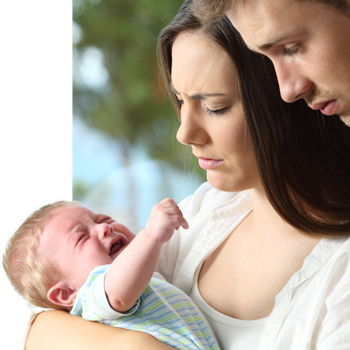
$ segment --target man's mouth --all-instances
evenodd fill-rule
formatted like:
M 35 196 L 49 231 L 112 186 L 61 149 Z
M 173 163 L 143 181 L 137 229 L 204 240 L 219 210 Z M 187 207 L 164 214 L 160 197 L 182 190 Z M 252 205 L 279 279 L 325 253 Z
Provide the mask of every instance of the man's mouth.
M 320 110 L 323 114 L 328 116 L 336 114 L 337 111 L 339 107 L 339 101 L 335 99 L 327 101 L 318 103 L 311 103 L 313 104 L 309 107 L 315 110 Z

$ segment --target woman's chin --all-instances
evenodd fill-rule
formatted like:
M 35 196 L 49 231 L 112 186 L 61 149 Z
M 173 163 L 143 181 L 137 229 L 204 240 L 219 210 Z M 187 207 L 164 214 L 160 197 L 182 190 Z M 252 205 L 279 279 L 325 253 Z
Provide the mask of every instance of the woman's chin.
M 239 192 L 251 189 L 261 185 L 261 182 L 257 179 L 248 176 L 240 178 L 235 178 L 232 176 L 220 176 L 220 174 L 207 171 L 207 180 L 215 189 L 226 192 Z
M 227 179 L 226 180 L 217 176 L 210 176 L 210 174 L 207 174 L 207 180 L 211 185 L 213 187 L 218 190 L 226 192 L 236 192 L 241 191 L 238 185 Z

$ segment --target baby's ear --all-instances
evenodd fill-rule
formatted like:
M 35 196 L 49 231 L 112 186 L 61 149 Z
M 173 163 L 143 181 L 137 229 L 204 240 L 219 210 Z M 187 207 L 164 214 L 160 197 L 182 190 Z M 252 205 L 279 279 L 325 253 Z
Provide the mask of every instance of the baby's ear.
M 70 308 L 73 306 L 77 293 L 78 292 L 74 289 L 70 288 L 67 284 L 67 283 L 61 281 L 56 283 L 53 287 L 51 287 L 47 293 L 47 296 L 50 301 L 55 304 L 61 306 L 65 307 Z

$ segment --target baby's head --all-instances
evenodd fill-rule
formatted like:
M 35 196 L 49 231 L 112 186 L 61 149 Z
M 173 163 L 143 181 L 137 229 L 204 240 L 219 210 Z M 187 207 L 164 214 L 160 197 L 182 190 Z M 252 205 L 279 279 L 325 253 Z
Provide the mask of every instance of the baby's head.
M 73 304 L 78 290 L 85 282 L 90 272 L 96 267 L 100 265 L 110 264 L 133 239 L 134 235 L 128 228 L 104 214 L 98 214 L 78 202 L 60 201 L 43 207 L 34 213 L 23 223 L 10 240 L 3 259 L 4 268 L 12 284 L 21 295 L 30 302 L 38 306 L 69 310 Z

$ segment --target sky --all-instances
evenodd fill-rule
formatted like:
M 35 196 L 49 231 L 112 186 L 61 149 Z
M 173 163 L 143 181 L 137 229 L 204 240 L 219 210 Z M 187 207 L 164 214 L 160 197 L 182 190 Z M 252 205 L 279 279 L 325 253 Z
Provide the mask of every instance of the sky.
M 0 176 L 1 218 L 0 246 L 2 254 L 8 239 L 28 215 L 41 206 L 60 199 L 71 199 L 72 187 L 71 95 L 71 78 L 72 74 L 71 53 L 72 34 L 71 33 L 72 19 L 71 11 L 72 5 L 71 1 L 19 0 L 14 2 L 2 1 L 0 5 L 0 41 L 2 46 L 0 60 L 0 139 L 1 165 Z M 5 275 L 3 268 L 0 269 L 2 310 L 0 348 L 10 350 L 18 349 L 16 345 L 21 333 L 20 328 L 26 318 L 26 304 L 13 290 Z
M 126 225 L 135 233 L 145 226 L 148 219 L 151 208 L 164 198 L 171 197 L 178 203 L 184 198 L 193 193 L 200 183 L 198 176 L 190 176 L 190 170 L 178 170 L 166 162 L 150 159 L 140 145 L 130 148 L 129 166 L 127 168 L 123 165 L 122 154 L 117 142 L 113 142 L 99 131 L 90 129 L 77 118 L 73 118 L 73 181 L 82 181 L 89 189 L 88 194 L 78 199 L 95 211 L 106 213 Z

